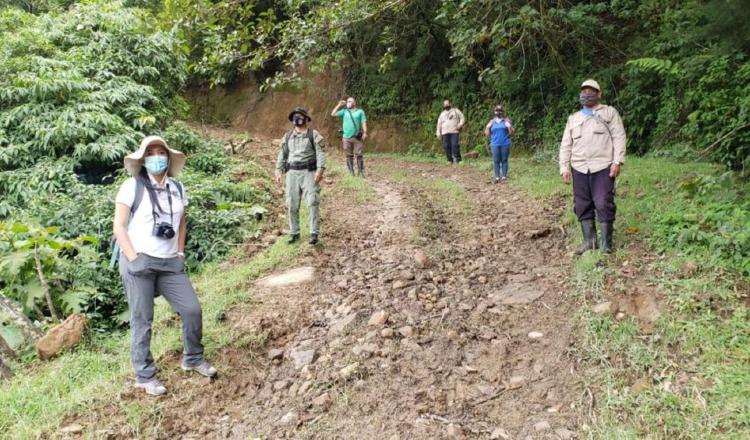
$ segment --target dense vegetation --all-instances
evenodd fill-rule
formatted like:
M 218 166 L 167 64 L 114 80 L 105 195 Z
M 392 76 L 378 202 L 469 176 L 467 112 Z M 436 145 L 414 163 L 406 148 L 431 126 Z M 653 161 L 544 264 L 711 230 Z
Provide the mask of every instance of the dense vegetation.
M 0 289 L 6 295 L 21 302 L 29 315 L 41 320 L 49 316 L 57 318 L 73 312 L 85 312 L 102 328 L 120 323 L 125 306 L 117 270 L 109 268 L 109 241 L 116 188 L 126 175 L 121 166 L 123 156 L 134 149 L 145 134 L 161 134 L 176 147 L 189 154 L 188 168 L 180 178 L 189 190 L 192 208 L 189 223 L 188 263 L 193 266 L 226 253 L 246 232 L 244 227 L 252 222 L 263 193 L 247 183 L 233 183 L 232 172 L 239 166 L 247 168 L 252 164 L 232 164 L 224 154 L 223 144 L 201 138 L 184 125 L 173 120 L 187 109 L 179 94 L 188 76 L 188 60 L 175 33 L 159 31 L 152 14 L 136 8 L 126 8 L 120 3 L 91 2 L 78 4 L 66 9 L 35 15 L 10 7 L 0 14 L 0 207 Z

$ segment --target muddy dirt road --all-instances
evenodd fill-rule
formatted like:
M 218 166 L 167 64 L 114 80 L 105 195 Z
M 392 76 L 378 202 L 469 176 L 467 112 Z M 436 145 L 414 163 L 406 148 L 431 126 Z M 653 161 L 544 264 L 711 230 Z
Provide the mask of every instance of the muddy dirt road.
M 247 287 L 249 302 L 228 311 L 227 325 L 238 334 L 256 335 L 262 343 L 223 351 L 216 361 L 223 375 L 211 384 L 192 378 L 188 383 L 172 384 L 160 414 L 162 438 L 297 439 L 573 439 L 580 423 L 582 392 L 575 363 L 569 352 L 577 301 L 563 293 L 570 260 L 560 219 L 564 201 L 545 207 L 507 185 L 491 185 L 489 176 L 472 167 L 369 158 L 366 185 L 359 189 L 344 185 L 345 177 L 333 171 L 325 181 L 321 245 L 304 253 L 289 274 L 274 274 Z M 124 399 L 144 399 L 139 395 L 127 395 Z

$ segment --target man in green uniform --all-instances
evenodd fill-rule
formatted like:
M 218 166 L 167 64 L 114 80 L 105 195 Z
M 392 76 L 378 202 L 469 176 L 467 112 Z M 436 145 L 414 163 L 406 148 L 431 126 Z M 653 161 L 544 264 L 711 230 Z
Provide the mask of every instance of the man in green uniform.
M 289 243 L 295 243 L 300 238 L 299 213 L 299 208 L 303 196 L 306 202 L 309 211 L 310 233 L 309 243 L 314 245 L 318 243 L 319 227 L 320 184 L 325 168 L 325 139 L 315 130 L 308 128 L 308 124 L 312 120 L 303 107 L 297 107 L 288 116 L 289 120 L 293 122 L 294 128 L 283 137 L 276 165 L 276 180 L 280 185 L 282 176 L 286 173 L 286 188 L 285 199 L 288 210 L 290 229 Z

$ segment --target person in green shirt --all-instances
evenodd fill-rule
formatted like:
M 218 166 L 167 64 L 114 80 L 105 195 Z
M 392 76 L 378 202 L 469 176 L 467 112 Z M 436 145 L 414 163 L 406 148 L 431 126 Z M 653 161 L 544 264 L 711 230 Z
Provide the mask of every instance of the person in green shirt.
M 364 177 L 364 163 L 363 158 L 364 142 L 367 138 L 367 121 L 365 113 L 362 109 L 356 107 L 356 101 L 352 96 L 344 100 L 340 101 L 332 111 L 331 116 L 342 118 L 342 124 L 343 146 L 347 161 L 347 167 L 351 175 L 355 175 L 354 168 L 354 156 L 356 155 L 358 173 L 360 177 Z

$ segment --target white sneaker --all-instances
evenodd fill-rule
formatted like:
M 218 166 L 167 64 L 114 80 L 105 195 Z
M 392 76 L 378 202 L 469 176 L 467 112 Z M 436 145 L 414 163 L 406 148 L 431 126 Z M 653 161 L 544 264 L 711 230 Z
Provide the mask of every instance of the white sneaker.
M 217 370 L 206 361 L 204 359 L 201 363 L 195 366 L 190 366 L 186 365 L 183 360 L 181 367 L 184 371 L 194 371 L 206 377 L 212 378 L 217 375 Z
M 156 396 L 164 395 L 167 391 L 166 387 L 157 379 L 155 378 L 148 382 L 142 383 L 136 382 L 134 387 L 144 389 L 145 393 L 149 395 Z

